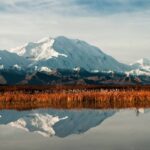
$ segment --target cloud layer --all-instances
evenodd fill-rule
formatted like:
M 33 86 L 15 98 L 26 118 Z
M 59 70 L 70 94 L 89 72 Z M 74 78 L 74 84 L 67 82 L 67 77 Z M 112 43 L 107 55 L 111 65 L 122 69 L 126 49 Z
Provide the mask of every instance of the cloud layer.
M 150 8 L 150 1 L 148 0 L 74 0 L 76 4 L 77 4 L 81 6 L 85 6 L 88 10 L 98 13 L 104 13 L 109 14 L 109 13 L 126 12 L 136 11 L 148 9 Z
M 40 12 L 47 12 L 69 15 L 81 15 L 79 16 L 86 15 L 91 15 L 89 16 L 96 15 L 106 15 L 114 13 L 127 12 L 142 11 L 149 10 L 150 6 L 150 1 L 148 0 L 35 0 L 8 0 L 4 1 L 0 1 L 0 11 L 3 12 L 29 12 L 35 13 Z

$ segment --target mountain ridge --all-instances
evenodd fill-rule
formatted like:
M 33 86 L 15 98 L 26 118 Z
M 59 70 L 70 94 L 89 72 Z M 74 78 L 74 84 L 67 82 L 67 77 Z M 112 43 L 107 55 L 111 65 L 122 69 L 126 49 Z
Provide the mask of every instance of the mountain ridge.
M 0 50 L 0 70 L 5 72 L 9 72 L 10 74 L 14 74 L 14 70 L 20 72 L 22 71 L 27 73 L 24 74 L 36 74 L 36 72 L 44 72 L 49 74 L 54 72 L 58 69 L 69 70 L 66 72 L 79 71 L 84 69 L 88 72 L 97 73 L 107 73 L 105 74 L 114 73 L 122 73 L 129 77 L 133 75 L 136 76 L 150 76 L 150 60 L 145 58 L 138 61 L 132 64 L 128 65 L 119 62 L 112 57 L 106 54 L 100 49 L 84 41 L 76 39 L 70 39 L 63 36 L 59 36 L 55 38 L 47 37 L 42 39 L 38 41 L 32 42 L 27 43 L 22 46 L 13 49 L 7 50 Z M 4 82 L 5 77 L 1 74 L 1 78 Z
M 11 70 L 9 69 L 0 70 L 0 84 L 3 85 L 134 85 L 141 84 L 145 85 L 146 84 L 150 84 L 150 76 L 140 75 L 134 75 L 125 73 L 109 72 L 90 72 L 82 68 L 81 68 L 77 70 L 60 69 L 52 70 L 44 71 L 46 70 L 27 72 L 25 71 L 12 68 Z
M 135 68 L 127 73 L 130 73 L 128 74 L 141 75 L 145 75 L 150 76 L 150 59 L 146 58 L 143 58 L 137 61 L 132 64 L 131 63 L 132 68 Z
M 58 36 L 60 37 L 52 38 L 48 37 L 43 39 L 36 42 L 30 42 L 21 47 L 14 49 L 12 49 L 9 51 L 14 52 L 20 56 L 24 57 L 24 58 L 29 60 L 33 62 L 30 65 L 31 68 L 38 67 L 36 68 L 45 67 L 55 69 L 59 68 L 66 69 L 71 69 L 76 67 L 80 67 L 84 68 L 89 71 L 96 70 L 102 71 L 105 70 L 110 71 L 108 70 L 115 71 L 122 71 L 129 70 L 130 66 L 120 63 L 112 57 L 108 55 L 103 52 L 98 48 L 83 41 L 76 39 L 70 39 L 63 36 Z

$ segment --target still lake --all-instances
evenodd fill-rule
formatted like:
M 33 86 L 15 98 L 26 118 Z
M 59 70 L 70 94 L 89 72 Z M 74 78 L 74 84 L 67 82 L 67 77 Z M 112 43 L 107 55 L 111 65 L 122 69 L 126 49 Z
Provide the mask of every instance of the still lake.
M 88 109 L 69 110 L 67 109 L 37 109 L 25 111 L 7 110 L 0 110 L 0 150 L 49 150 L 47 149 L 56 150 L 150 150 L 150 109 L 145 109 L 141 108 L 139 109 L 120 109 L 122 110 L 114 109 L 100 110 Z

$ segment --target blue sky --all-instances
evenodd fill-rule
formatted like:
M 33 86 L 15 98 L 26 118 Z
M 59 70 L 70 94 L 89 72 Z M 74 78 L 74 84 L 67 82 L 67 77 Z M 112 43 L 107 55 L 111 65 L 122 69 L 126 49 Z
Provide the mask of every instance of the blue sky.
M 150 46 L 149 42 L 150 36 L 150 0 L 4 0 L 0 0 L 0 18 L 1 22 L 0 31 L 0 49 L 7 49 L 21 45 L 29 41 L 33 41 L 37 40 L 46 36 L 50 36 L 54 37 L 59 35 L 63 35 L 72 38 L 76 38 L 84 40 L 99 47 L 105 52 L 120 60 L 120 61 L 129 63 L 138 59 L 142 57 L 146 57 L 150 56 Z

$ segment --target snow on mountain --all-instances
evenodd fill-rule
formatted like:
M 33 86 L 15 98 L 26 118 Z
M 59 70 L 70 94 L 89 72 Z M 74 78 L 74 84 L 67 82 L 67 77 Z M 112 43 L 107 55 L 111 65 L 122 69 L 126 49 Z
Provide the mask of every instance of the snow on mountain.
M 137 69 L 150 69 L 150 59 L 144 58 L 141 59 L 130 65 L 136 68 Z
M 59 53 L 53 49 L 53 45 L 55 41 L 54 39 L 50 38 L 45 38 L 36 42 L 32 42 L 28 43 L 23 46 L 15 48 L 16 49 L 12 49 L 9 51 L 16 53 L 20 56 L 22 56 L 31 60 L 35 61 L 44 60 L 42 59 L 46 60 L 54 57 L 62 56 L 67 57 L 66 55 Z
M 143 58 L 138 61 L 136 62 L 138 63 L 142 66 L 150 66 L 150 59 L 144 58 Z
M 38 72 L 39 71 L 42 72 L 46 72 L 49 73 L 53 71 L 49 68 L 47 67 L 42 66 L 44 67 L 39 68 Z
M 144 58 L 141 59 L 132 64 L 131 63 L 131 67 L 134 68 L 132 70 L 128 72 L 129 74 L 138 75 L 145 75 L 150 76 L 150 59 Z
M 7 125 L 12 127 L 21 129 L 27 132 L 31 132 L 39 134 L 46 137 L 55 136 L 53 135 L 60 137 L 66 137 L 73 134 L 79 134 L 84 133 L 90 129 L 99 125 L 106 119 L 110 117 L 115 114 L 116 110 L 64 110 L 58 109 L 60 110 L 54 109 L 40 109 L 38 110 L 26 111 L 22 111 L 18 113 L 17 111 L 10 111 L 8 110 L 0 111 L 0 116 L 1 116 L 0 120 L 0 124 L 3 125 Z
M 142 69 L 136 69 L 126 72 L 126 74 L 131 75 L 143 75 L 150 76 L 150 71 L 149 71 Z
M 48 37 L 36 42 L 31 42 L 20 47 L 13 49 L 9 50 L 12 52 L 16 53 L 20 56 L 22 56 L 27 59 L 32 60 L 32 62 L 29 66 L 34 68 L 36 65 L 38 68 L 45 67 L 53 69 L 59 68 L 66 69 L 72 69 L 78 67 L 80 67 L 90 71 L 93 70 L 97 70 L 101 71 L 103 70 L 107 71 L 108 70 L 117 71 L 121 71 L 128 70 L 130 67 L 126 65 L 120 63 L 110 56 L 104 53 L 98 48 L 87 43 L 83 41 L 74 39 L 69 39 L 65 37 L 61 36 L 54 38 L 52 38 Z
M 80 67 L 76 67 L 72 69 L 75 71 L 80 71 L 82 69 Z
M 23 66 L 21 67 L 26 67 L 29 63 L 25 58 L 21 57 L 14 53 L 9 52 L 5 50 L 0 50 L 0 69 L 9 68 L 15 66 L 13 67 L 19 66 L 17 67 L 21 66 L 19 67 Z
M 12 66 L 14 67 L 12 68 L 19 70 L 23 69 L 17 64 L 16 64 Z

